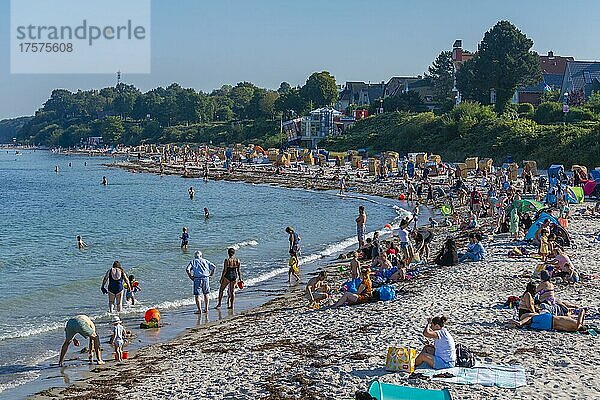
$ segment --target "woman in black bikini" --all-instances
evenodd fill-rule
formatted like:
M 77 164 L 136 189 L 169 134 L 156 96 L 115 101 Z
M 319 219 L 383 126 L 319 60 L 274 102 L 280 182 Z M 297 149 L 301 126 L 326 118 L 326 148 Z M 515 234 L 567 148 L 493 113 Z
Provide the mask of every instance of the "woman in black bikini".
M 225 288 L 228 288 L 228 309 L 233 309 L 233 306 L 235 298 L 235 286 L 238 281 L 242 282 L 240 267 L 241 264 L 239 259 L 235 257 L 235 248 L 228 248 L 228 258 L 224 260 L 224 267 L 220 282 L 221 282 L 218 299 L 218 305 L 214 308 L 220 308 Z

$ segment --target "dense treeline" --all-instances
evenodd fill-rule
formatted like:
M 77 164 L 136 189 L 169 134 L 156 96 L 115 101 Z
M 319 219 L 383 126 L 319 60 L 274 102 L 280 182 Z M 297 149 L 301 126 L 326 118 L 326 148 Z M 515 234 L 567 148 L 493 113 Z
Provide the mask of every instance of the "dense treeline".
M 27 121 L 33 118 L 31 117 L 19 117 L 19 118 L 0 120 L 0 143 L 13 143 L 13 138 L 17 137 L 19 131 Z
M 541 76 L 539 56 L 531 50 L 534 42 L 508 21 L 500 21 L 485 34 L 474 57 L 464 63 L 458 71 L 456 84 L 465 102 L 453 108 L 453 72 L 452 53 L 444 50 L 433 62 L 426 75 L 438 105 L 435 113 L 429 112 L 417 92 L 409 91 L 371 102 L 370 113 L 375 114 L 382 105 L 385 113 L 360 121 L 344 136 L 327 139 L 322 145 L 333 150 L 365 148 L 375 151 L 394 150 L 401 152 L 424 151 L 439 153 L 449 160 L 459 160 L 470 155 L 487 156 L 500 160 L 511 154 L 516 160 L 534 159 L 544 166 L 552 162 L 600 165 L 600 93 L 595 93 L 587 100 L 571 101 L 570 111 L 565 114 L 557 90 L 545 92 L 542 96 L 543 103 L 536 108 L 529 104 L 510 105 L 510 100 L 517 87 L 538 82 Z M 270 147 L 284 144 L 278 120 L 302 115 L 314 108 L 336 104 L 338 93 L 335 78 L 327 71 L 313 73 L 303 86 L 293 87 L 284 81 L 276 91 L 258 87 L 250 82 L 241 82 L 234 86 L 225 85 L 207 94 L 175 84 L 165 88 L 160 87 L 143 93 L 133 86 L 124 84 L 97 90 L 72 92 L 60 89 L 53 91 L 49 99 L 32 119 L 25 121 L 18 134 L 20 141 L 36 144 L 67 147 L 78 144 L 83 137 L 102 136 L 105 143 L 135 145 L 142 143 L 164 143 L 177 142 L 216 143 L 252 142 Z M 347 112 L 366 107 L 350 103 Z M 490 106 L 492 90 L 497 102 Z
M 62 89 L 55 90 L 32 120 L 28 121 L 19 132 L 20 140 L 35 144 L 66 147 L 78 144 L 83 137 L 102 136 L 105 143 L 112 144 L 121 143 L 133 145 L 146 142 L 175 142 L 190 139 L 207 142 L 216 137 L 225 141 L 245 141 L 260 138 L 266 141 L 278 141 L 279 124 L 273 122 L 280 114 L 285 117 L 302 114 L 312 107 L 332 104 L 337 98 L 337 89 L 334 77 L 325 71 L 312 74 L 303 87 L 293 87 L 284 81 L 277 91 L 260 88 L 249 82 L 241 82 L 234 86 L 225 85 L 210 93 L 199 92 L 190 88 L 184 88 L 175 83 L 165 88 L 160 87 L 142 94 L 136 87 L 122 83 L 99 90 L 79 91 L 75 93 Z
M 558 103 L 544 103 L 534 111 L 532 105 L 520 106 L 526 112 L 519 115 L 513 107 L 502 115 L 496 114 L 491 107 L 468 102 L 462 103 L 447 114 L 437 115 L 431 112 L 419 113 L 396 112 L 386 113 L 357 122 L 347 135 L 329 138 L 322 144 L 326 149 L 341 151 L 351 149 L 366 148 L 373 152 L 392 150 L 402 153 L 425 151 L 440 154 L 447 161 L 458 161 L 470 156 L 490 157 L 501 163 L 509 154 L 518 162 L 529 159 L 536 160 L 543 167 L 552 163 L 577 164 L 600 167 L 600 116 L 590 109 L 596 102 L 589 101 L 586 108 L 576 109 L 566 117 L 572 122 L 566 124 L 560 123 L 565 116 L 547 110 L 557 110 L 562 105 Z M 600 95 L 595 94 L 591 100 L 597 99 L 600 106 Z

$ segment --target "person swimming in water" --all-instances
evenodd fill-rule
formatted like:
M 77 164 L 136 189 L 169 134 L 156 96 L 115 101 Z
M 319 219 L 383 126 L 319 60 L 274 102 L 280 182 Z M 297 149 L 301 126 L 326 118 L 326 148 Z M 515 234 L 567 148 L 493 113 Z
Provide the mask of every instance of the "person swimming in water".
M 88 247 L 86 243 L 83 241 L 81 236 L 79 235 L 76 237 L 77 239 L 78 250 L 79 248 L 80 250 L 85 248 Z
M 208 208 L 205 207 L 204 210 L 204 215 L 205 219 L 209 219 L 210 218 L 210 214 Z
M 195 195 L 195 191 L 193 187 L 190 187 L 188 190 L 189 197 L 192 201 Z
M 103 176 L 102 180 L 102 184 L 103 186 L 107 186 L 108 182 L 107 184 L 107 180 L 106 176 Z

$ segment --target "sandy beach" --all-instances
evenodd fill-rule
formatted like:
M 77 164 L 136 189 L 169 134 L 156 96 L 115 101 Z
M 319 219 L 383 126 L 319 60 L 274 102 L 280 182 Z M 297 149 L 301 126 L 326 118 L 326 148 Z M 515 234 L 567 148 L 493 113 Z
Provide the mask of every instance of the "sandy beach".
M 223 168 L 210 168 L 208 178 L 212 180 L 223 180 L 236 182 L 238 181 L 257 184 L 268 184 L 295 189 L 300 188 L 308 190 L 332 190 L 339 189 L 339 176 L 346 172 L 346 168 L 334 168 L 330 167 L 322 168 L 315 166 L 308 167 L 307 171 L 299 171 L 292 168 L 281 169 L 281 173 L 276 173 L 275 167 L 269 166 L 242 165 L 231 173 Z M 355 173 L 350 174 L 346 181 L 346 187 L 349 193 L 357 193 L 389 198 L 397 199 L 400 194 L 405 193 L 405 184 L 398 178 L 375 182 L 375 177 L 363 170 L 361 176 L 357 177 Z M 146 163 L 133 160 L 116 162 L 112 164 L 105 164 L 105 166 L 119 168 L 134 172 L 152 173 L 160 174 L 160 166 L 155 163 Z M 182 163 L 165 165 L 162 172 L 166 175 L 183 175 L 185 169 Z M 189 178 L 200 178 L 202 173 L 200 168 L 188 167 Z M 432 178 L 432 184 L 437 185 L 441 183 L 440 179 Z
M 513 310 L 501 306 L 509 295 L 521 295 L 529 278 L 518 277 L 525 270 L 531 270 L 535 263 L 532 257 L 510 258 L 506 254 L 512 247 L 505 235 L 498 235 L 485 241 L 488 254 L 486 261 L 465 263 L 452 267 L 432 267 L 416 279 L 397 285 L 399 296 L 394 302 L 380 302 L 332 309 L 314 310 L 308 308 L 300 287 L 260 307 L 229 320 L 189 331 L 170 343 L 153 345 L 141 350 L 131 359 L 119 366 L 112 363 L 93 369 L 89 378 L 65 388 L 50 389 L 32 397 L 36 399 L 63 398 L 83 399 L 146 398 L 277 399 L 352 399 L 356 390 L 365 390 L 373 379 L 391 383 L 430 388 L 448 388 L 455 399 L 586 399 L 600 397 L 600 379 L 597 374 L 600 357 L 597 351 L 597 338 L 575 333 L 539 332 L 508 327 L 506 323 L 513 315 Z M 516 389 L 448 384 L 427 380 L 407 380 L 407 374 L 385 372 L 385 359 L 388 346 L 397 345 L 421 349 L 422 331 L 427 318 L 442 313 L 449 317 L 448 328 L 457 342 L 468 346 L 480 361 L 503 365 L 518 364 L 525 367 L 527 385 Z M 600 257 L 600 243 L 594 240 L 599 226 L 598 218 L 573 216 L 570 229 L 574 245 L 568 252 L 580 272 L 594 276 Z M 600 304 L 600 281 L 594 279 L 578 284 L 556 286 L 559 298 L 589 307 L 590 323 L 597 323 Z M 347 277 L 331 265 L 329 282 L 338 287 Z M 436 252 L 447 233 L 439 228 L 431 251 Z

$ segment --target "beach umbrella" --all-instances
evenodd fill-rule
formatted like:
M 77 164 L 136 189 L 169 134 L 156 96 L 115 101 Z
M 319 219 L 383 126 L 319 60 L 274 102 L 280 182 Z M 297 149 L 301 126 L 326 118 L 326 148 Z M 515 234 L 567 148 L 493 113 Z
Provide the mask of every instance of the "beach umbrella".
M 544 222 L 544 221 L 548 219 L 549 220 L 553 223 L 560 226 L 558 219 L 551 215 L 547 213 L 543 212 L 541 212 L 538 216 L 536 220 L 529 229 L 525 237 L 525 240 L 530 240 L 534 239 L 535 235 L 535 234 L 539 228 Z
M 594 191 L 596 187 L 599 183 L 594 181 L 588 181 L 583 188 L 585 196 L 591 196 Z
M 580 204 L 584 202 L 584 190 L 583 188 L 578 186 L 574 187 L 568 186 L 565 193 L 565 198 L 569 203 L 576 204 Z
M 529 199 L 524 199 L 522 200 L 515 200 L 508 208 L 508 214 L 514 208 L 516 208 L 517 212 L 521 213 L 534 212 L 534 213 L 546 207 L 541 203 L 535 200 Z

